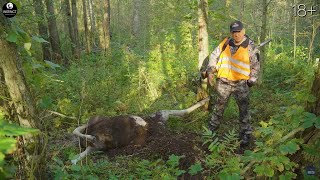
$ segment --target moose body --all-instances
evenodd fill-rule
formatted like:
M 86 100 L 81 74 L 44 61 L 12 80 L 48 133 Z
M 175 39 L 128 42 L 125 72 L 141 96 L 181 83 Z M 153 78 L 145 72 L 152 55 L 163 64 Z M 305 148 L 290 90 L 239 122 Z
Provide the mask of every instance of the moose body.
M 128 115 L 126 116 L 107 117 L 101 116 L 97 116 L 90 118 L 87 124 L 79 127 L 74 130 L 73 133 L 80 137 L 80 143 L 82 147 L 86 147 L 85 151 L 79 154 L 79 158 L 72 160 L 72 163 L 76 164 L 80 160 L 91 152 L 99 150 L 100 151 L 106 151 L 110 149 L 121 147 L 129 145 L 144 145 L 145 143 L 148 125 L 146 121 L 138 116 Z
M 151 121 L 146 121 L 142 118 L 138 116 L 131 115 L 127 115 L 112 117 L 97 116 L 90 118 L 87 124 L 76 128 L 72 133 L 80 137 L 80 142 L 83 147 L 86 147 L 86 150 L 79 154 L 78 158 L 72 160 L 72 163 L 75 164 L 80 160 L 91 152 L 99 150 L 106 151 L 114 148 L 121 147 L 129 145 L 144 145 L 146 141 L 146 138 L 148 130 L 148 123 L 159 123 L 163 125 L 168 120 L 170 115 L 175 116 L 182 116 L 189 113 L 202 106 L 210 100 L 207 98 L 202 100 L 190 107 L 186 109 L 180 110 L 162 110 L 152 114 L 148 116 Z

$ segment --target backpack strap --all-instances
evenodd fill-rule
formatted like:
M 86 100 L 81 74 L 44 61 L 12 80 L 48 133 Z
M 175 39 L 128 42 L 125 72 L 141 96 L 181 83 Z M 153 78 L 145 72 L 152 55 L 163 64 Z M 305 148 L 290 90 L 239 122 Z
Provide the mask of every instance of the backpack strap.
M 225 42 L 220 53 L 219 58 L 222 53 L 226 48 L 229 43 L 231 38 L 229 36 L 226 42 Z
M 225 42 L 219 55 L 218 57 L 219 59 L 221 55 L 226 48 L 229 43 L 231 39 L 229 36 L 226 42 Z M 221 65 L 220 64 L 220 66 L 221 66 Z

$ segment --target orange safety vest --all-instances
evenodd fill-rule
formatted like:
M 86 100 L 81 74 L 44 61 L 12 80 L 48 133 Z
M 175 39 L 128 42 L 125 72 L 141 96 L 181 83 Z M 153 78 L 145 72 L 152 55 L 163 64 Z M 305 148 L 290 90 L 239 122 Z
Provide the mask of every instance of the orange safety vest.
M 231 55 L 230 47 L 228 43 L 225 49 L 221 54 L 217 63 L 216 67 L 218 71 L 217 76 L 219 78 L 225 78 L 232 81 L 245 80 L 249 80 L 250 68 L 249 51 L 248 46 L 245 48 L 241 46 L 238 49 L 234 55 Z M 222 50 L 223 46 L 227 40 L 229 38 L 225 38 L 219 45 L 221 50 Z

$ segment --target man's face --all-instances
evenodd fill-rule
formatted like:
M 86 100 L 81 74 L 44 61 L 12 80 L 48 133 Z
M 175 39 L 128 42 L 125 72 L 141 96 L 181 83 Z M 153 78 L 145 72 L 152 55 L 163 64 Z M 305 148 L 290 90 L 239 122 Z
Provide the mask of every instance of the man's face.
M 244 38 L 245 32 L 244 34 L 244 29 L 243 29 L 240 31 L 231 32 L 231 35 L 233 39 L 234 39 L 236 43 L 240 43 Z

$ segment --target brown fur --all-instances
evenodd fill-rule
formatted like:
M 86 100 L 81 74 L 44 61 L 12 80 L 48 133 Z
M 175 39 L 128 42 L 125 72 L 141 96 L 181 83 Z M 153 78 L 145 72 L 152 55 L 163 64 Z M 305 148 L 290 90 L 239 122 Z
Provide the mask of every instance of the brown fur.
M 147 131 L 147 125 L 143 126 L 136 124 L 135 119 L 129 116 L 103 117 L 105 116 L 96 116 L 89 119 L 88 126 L 83 133 L 84 134 L 92 135 L 96 137 L 96 139 L 92 141 L 85 142 L 85 139 L 81 139 L 80 143 L 83 147 L 90 146 L 97 150 L 101 150 L 106 151 L 106 150 L 129 145 L 144 145 L 145 143 Z

